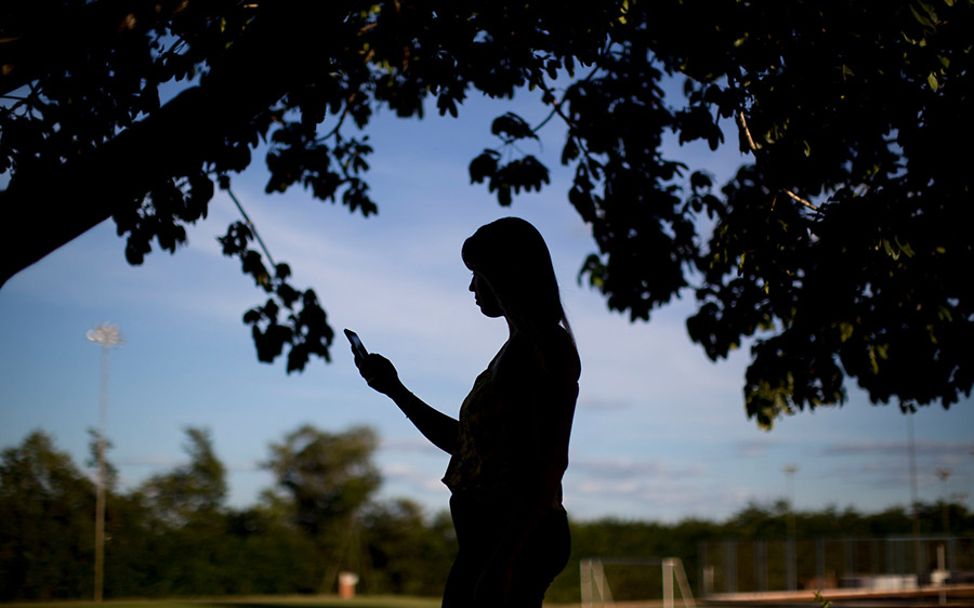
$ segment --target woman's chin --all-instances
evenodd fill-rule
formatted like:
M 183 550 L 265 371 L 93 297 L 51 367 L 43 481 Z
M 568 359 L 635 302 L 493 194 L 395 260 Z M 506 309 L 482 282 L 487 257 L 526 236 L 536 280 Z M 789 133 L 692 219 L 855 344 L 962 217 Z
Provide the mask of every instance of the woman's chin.
M 503 316 L 503 312 L 498 310 L 483 306 L 483 305 L 478 302 L 477 304 L 482 314 L 487 317 L 492 318 L 498 318 Z

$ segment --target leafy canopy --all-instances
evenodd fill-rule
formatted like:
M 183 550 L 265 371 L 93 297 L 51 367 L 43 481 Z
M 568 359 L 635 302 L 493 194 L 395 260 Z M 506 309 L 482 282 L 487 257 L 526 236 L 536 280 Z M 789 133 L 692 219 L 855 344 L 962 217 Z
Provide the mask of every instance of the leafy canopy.
M 514 147 L 554 119 L 567 130 L 560 162 L 575 171 L 567 199 L 592 230 L 594 250 L 581 267 L 580 278 L 605 295 L 608 307 L 640 320 L 684 290 L 693 291 L 700 307 L 687 323 L 689 335 L 715 360 L 754 337 L 743 393 L 748 413 L 764 426 L 783 413 L 844 401 L 844 378 L 855 378 L 875 402 L 954 404 L 974 384 L 974 313 L 969 275 L 973 266 L 971 178 L 963 151 L 972 139 L 972 0 L 844 3 L 676 0 L 587 2 L 568 10 L 558 1 L 242 2 L 238 1 L 18 0 L 0 7 L 0 171 L 4 175 L 1 282 L 107 217 L 114 218 L 129 261 L 137 265 L 154 245 L 172 252 L 186 239 L 185 225 L 204 217 L 215 187 L 230 188 L 232 176 L 247 167 L 259 142 L 267 142 L 268 194 L 297 186 L 367 217 L 379 209 L 368 190 L 368 122 L 381 105 L 403 117 L 420 116 L 428 98 L 441 114 L 457 115 L 471 91 L 504 98 L 526 88 L 537 92 L 552 115 L 536 126 L 509 112 L 493 122 L 495 141 L 469 164 L 471 182 L 485 184 L 505 206 L 522 190 L 539 190 L 550 181 L 543 161 Z M 290 285 L 290 268 L 259 253 L 252 225 L 232 224 L 221 242 L 268 298 L 244 314 L 263 362 L 287 353 L 287 371 L 303 369 L 312 355 L 328 358 L 333 333 L 314 292 Z M 730 135 L 752 158 L 728 183 L 717 186 L 704 167 L 688 167 L 663 156 L 662 139 L 671 132 L 683 143 L 704 140 L 714 149 Z M 683 99 L 665 98 L 660 83 L 674 77 L 685 80 Z M 175 82 L 183 89 L 163 105 L 159 90 Z

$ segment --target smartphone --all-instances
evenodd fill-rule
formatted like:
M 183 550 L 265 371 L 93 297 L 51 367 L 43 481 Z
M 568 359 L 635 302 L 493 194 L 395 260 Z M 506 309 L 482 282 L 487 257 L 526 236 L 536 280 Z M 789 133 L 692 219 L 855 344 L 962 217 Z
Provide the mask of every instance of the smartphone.
M 356 358 L 365 358 L 369 354 L 367 350 L 358 335 L 353 331 L 346 328 L 344 332 L 351 345 L 352 352 Z

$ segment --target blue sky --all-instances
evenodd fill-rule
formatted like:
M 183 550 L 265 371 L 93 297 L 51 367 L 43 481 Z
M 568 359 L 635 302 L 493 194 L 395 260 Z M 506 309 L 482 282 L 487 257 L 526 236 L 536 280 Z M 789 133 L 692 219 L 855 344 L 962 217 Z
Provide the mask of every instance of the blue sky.
M 781 419 L 771 433 L 760 430 L 744 414 L 741 391 L 748 355 L 746 347 L 715 365 L 687 338 L 683 321 L 694 308 L 690 295 L 655 313 L 650 323 L 630 324 L 624 316 L 609 312 L 598 294 L 575 282 L 577 269 L 594 246 L 588 231 L 565 198 L 570 175 L 558 166 L 560 131 L 550 122 L 542 142 L 521 147 L 542 157 L 554 171 L 546 191 L 517 198 L 510 209 L 501 208 L 483 186 L 470 186 L 466 165 L 485 146 L 494 146 L 488 130 L 494 116 L 513 109 L 535 124 L 544 116 L 535 95 L 527 92 L 512 101 L 470 100 L 457 119 L 399 120 L 387 112 L 378 114 L 369 130 L 375 148 L 369 182 L 381 212 L 368 220 L 295 189 L 283 195 L 263 195 L 265 173 L 261 157 L 233 186 L 275 257 L 292 265 L 296 286 L 314 286 L 335 329 L 355 328 L 369 349 L 390 357 L 408 386 L 431 404 L 454 416 L 473 380 L 505 339 L 505 324 L 481 316 L 467 290 L 469 275 L 459 258 L 460 243 L 481 224 L 512 213 L 532 221 L 547 238 L 583 360 L 583 374 L 565 488 L 567 508 L 574 518 L 613 517 L 674 521 L 688 516 L 724 518 L 753 501 L 766 503 L 788 494 L 783 466 L 795 463 L 794 501 L 801 510 L 833 505 L 873 510 L 910 501 L 906 444 L 907 421 L 895 405 L 875 407 L 853 387 L 847 404 Z M 425 443 L 391 402 L 368 389 L 356 373 L 342 336 L 337 336 L 331 365 L 315 360 L 303 374 L 285 375 L 283 363 L 260 365 L 241 314 L 262 299 L 235 260 L 223 257 L 215 239 L 238 214 L 224 193 L 217 192 L 207 220 L 190 229 L 190 244 L 172 256 L 154 251 L 142 267 L 129 267 L 111 221 L 99 226 L 10 280 L 0 292 L 0 448 L 16 444 L 32 429 L 44 429 L 84 467 L 88 428 L 98 425 L 99 354 L 84 333 L 104 320 L 118 324 L 127 342 L 112 353 L 108 434 L 115 447 L 111 454 L 125 487 L 184 461 L 182 428 L 191 425 L 211 428 L 217 452 L 229 468 L 230 504 L 249 505 L 273 479 L 258 467 L 270 443 L 305 422 L 335 432 L 359 423 L 376 427 L 382 440 L 376 459 L 384 475 L 383 496 L 409 496 L 432 512 L 446 507 L 448 492 L 439 481 L 448 458 Z M 970 398 L 945 411 L 938 406 L 924 408 L 914 417 L 920 497 L 925 500 L 969 492 L 974 488 L 974 412 Z M 742 160 L 733 131 L 726 131 L 731 144 L 713 153 L 704 146 L 671 147 L 673 155 L 725 179 Z M 953 471 L 946 483 L 935 477 L 938 467 Z

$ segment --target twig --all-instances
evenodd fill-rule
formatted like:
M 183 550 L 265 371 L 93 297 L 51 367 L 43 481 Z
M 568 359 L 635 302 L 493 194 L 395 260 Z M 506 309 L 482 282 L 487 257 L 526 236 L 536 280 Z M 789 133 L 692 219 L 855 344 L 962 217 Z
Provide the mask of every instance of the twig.
M 784 190 L 785 194 L 790 198 L 795 201 L 817 212 L 819 211 L 819 208 L 808 200 L 801 197 L 789 190 Z
M 556 114 L 570 127 L 574 126 L 572 121 L 562 110 L 561 106 L 564 101 L 562 98 L 562 101 L 555 104 L 552 111 Z M 574 140 L 580 151 L 586 158 L 590 158 L 589 152 L 579 137 L 573 135 L 569 135 Z M 542 91 L 554 97 L 553 92 L 549 86 L 544 81 L 543 76 L 538 84 Z M 587 78 L 590 78 L 595 72 L 594 68 Z M 542 124 L 548 120 L 547 118 Z
M 539 123 L 531 129 L 533 133 L 537 134 L 537 132 L 541 130 L 557 113 L 555 109 L 552 109 L 546 117 Z
M 257 230 L 255 225 L 243 208 L 241 204 L 228 185 L 225 189 L 229 196 L 236 206 L 241 214 L 245 222 L 253 234 L 272 267 L 276 269 L 276 264 L 274 260 Z
M 326 134 L 316 139 L 316 141 L 321 142 L 325 141 L 334 136 L 338 136 L 339 131 L 350 111 L 351 104 L 353 103 L 357 95 L 357 91 L 353 92 L 347 97 L 345 105 L 341 113 L 335 126 Z
M 560 115 L 569 125 L 571 124 L 565 116 L 559 111 L 566 99 L 563 95 L 562 99 L 552 103 L 553 107 L 551 111 L 539 124 L 532 128 L 532 132 L 537 133 L 542 128 L 556 115 Z M 543 75 L 538 83 L 539 88 L 554 99 L 553 90 L 544 83 Z M 599 66 L 596 65 L 586 76 L 578 82 L 586 82 L 592 79 L 599 70 Z
M 739 109 L 738 116 L 738 121 L 746 136 L 752 152 L 756 152 L 762 148 L 754 141 L 750 131 L 743 111 Z M 794 193 L 793 191 L 785 189 L 784 193 L 791 199 L 816 212 L 820 211 L 818 207 L 806 199 Z
M 160 57 L 161 59 L 165 59 L 169 57 L 174 56 L 180 55 L 180 51 L 185 47 L 188 46 L 188 42 L 180 36 L 169 48 L 161 52 Z
M 738 121 L 746 136 L 750 147 L 753 152 L 755 152 L 760 149 L 760 146 L 755 142 L 749 129 L 747 123 L 743 110 L 739 110 L 738 115 Z
M 378 26 L 378 24 L 376 21 L 372 21 L 367 23 L 360 28 L 357 35 L 362 35 L 370 31 Z

